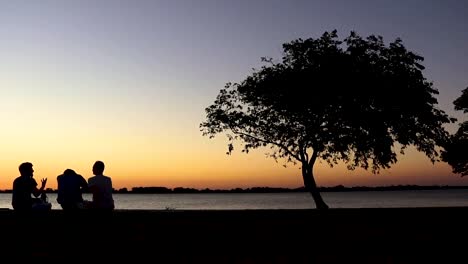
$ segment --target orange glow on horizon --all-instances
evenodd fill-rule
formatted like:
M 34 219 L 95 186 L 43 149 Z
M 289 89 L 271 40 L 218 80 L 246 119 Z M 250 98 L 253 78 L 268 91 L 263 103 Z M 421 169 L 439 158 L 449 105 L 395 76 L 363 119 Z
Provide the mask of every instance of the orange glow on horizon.
M 183 156 L 176 153 L 168 153 L 164 155 L 158 155 L 156 150 L 154 155 L 140 156 L 129 156 L 125 158 L 108 155 L 103 160 L 106 164 L 105 174 L 113 178 L 114 189 L 139 187 L 162 186 L 169 188 L 181 187 L 202 189 L 206 188 L 215 189 L 223 189 L 261 187 L 276 187 L 295 188 L 303 186 L 303 182 L 299 165 L 288 164 L 287 168 L 271 159 L 267 158 L 259 151 L 247 154 L 235 153 L 230 156 L 222 154 L 209 156 L 208 150 L 200 152 L 205 155 L 197 155 L 188 151 Z M 421 153 L 413 152 L 399 158 L 398 163 L 388 170 L 383 170 L 378 174 L 374 175 L 369 171 L 358 169 L 349 172 L 344 165 L 340 164 L 332 168 L 323 162 L 315 164 L 314 174 L 318 185 L 331 187 L 336 185 L 353 186 L 423 185 L 468 185 L 468 177 L 462 177 L 452 174 L 449 166 L 444 163 L 437 163 L 433 164 Z M 72 159 L 66 155 L 59 160 L 59 155 L 49 156 L 45 155 L 38 160 L 27 160 L 33 162 L 35 171 L 35 179 L 48 178 L 47 188 L 57 189 L 56 177 L 67 168 L 72 168 L 86 178 L 92 177 L 91 167 L 96 159 Z M 0 189 L 11 189 L 12 182 L 19 174 L 17 168 L 20 162 L 17 158 L 3 161 L 10 167 L 2 166 L 1 170 Z M 49 162 L 52 158 L 56 162 Z M 73 162 L 64 161 L 69 159 Z

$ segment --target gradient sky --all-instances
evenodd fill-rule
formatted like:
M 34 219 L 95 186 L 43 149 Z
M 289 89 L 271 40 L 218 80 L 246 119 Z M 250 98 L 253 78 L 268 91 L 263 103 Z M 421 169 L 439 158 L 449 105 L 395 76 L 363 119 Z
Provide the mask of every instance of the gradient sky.
M 311 1 L 242 0 L 232 1 L 199 0 L 133 1 L 0 1 L 0 189 L 10 189 L 21 162 L 31 161 L 34 165 L 36 179 L 48 177 L 48 187 L 56 188 L 56 177 L 67 168 L 74 169 L 86 178 L 90 177 L 92 164 L 99 159 L 106 163 L 106 174 L 112 177 L 115 188 L 146 186 L 227 188 L 260 186 L 283 187 L 299 187 L 303 185 L 299 167 L 291 164 L 286 168 L 265 156 L 262 148 L 247 154 L 235 152 L 230 156 L 225 155 L 227 142 L 224 136 L 210 139 L 201 135 L 199 125 L 205 118 L 204 108 L 211 104 L 226 82 L 239 82 L 261 65 L 260 57 L 280 58 L 282 44 L 297 38 L 319 37 L 323 32 L 337 29 L 341 39 L 352 30 L 363 36 L 371 34 L 382 35 L 387 43 L 401 36 L 406 47 L 424 57 L 425 75 L 439 91 L 439 107 L 462 121 L 467 119 L 460 113 L 454 112 L 452 103 L 468 85 L 468 8 L 460 1 L 397 0 L 335 1 L 331 0 Z M 423 154 L 410 150 L 395 166 L 376 175 L 360 170 L 349 172 L 342 166 L 331 168 L 324 164 L 317 164 L 315 173 L 319 185 L 330 186 L 341 184 L 348 186 L 362 185 L 423 184 L 468 185 L 468 179 L 452 174 L 448 165 L 441 163 L 432 164 Z

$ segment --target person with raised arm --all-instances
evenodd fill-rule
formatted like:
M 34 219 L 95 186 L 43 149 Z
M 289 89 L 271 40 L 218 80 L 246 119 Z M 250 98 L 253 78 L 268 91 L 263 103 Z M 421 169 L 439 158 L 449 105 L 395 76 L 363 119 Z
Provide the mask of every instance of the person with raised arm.
M 47 178 L 41 179 L 41 186 L 38 190 L 37 183 L 33 176 L 34 171 L 32 162 L 25 162 L 21 164 L 20 163 L 19 168 L 20 176 L 15 179 L 13 183 L 12 198 L 12 206 L 15 211 L 51 210 L 51 204 L 46 201 L 41 200 L 40 196 L 45 198 L 45 187 L 47 182 Z

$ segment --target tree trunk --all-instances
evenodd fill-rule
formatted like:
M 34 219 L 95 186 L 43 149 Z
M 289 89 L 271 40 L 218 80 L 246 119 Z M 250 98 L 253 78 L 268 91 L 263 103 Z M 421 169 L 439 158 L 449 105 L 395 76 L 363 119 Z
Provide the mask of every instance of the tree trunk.
M 303 162 L 302 167 L 302 174 L 304 183 L 306 190 L 310 192 L 314 200 L 317 209 L 324 210 L 329 208 L 327 204 L 324 201 L 318 189 L 317 188 L 315 180 L 313 175 L 312 166 L 310 166 L 306 163 L 304 164 Z

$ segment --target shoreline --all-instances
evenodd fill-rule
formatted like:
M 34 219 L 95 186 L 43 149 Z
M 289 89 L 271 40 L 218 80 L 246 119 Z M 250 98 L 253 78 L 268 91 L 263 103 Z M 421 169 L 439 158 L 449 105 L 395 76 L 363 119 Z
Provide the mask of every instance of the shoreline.
M 419 207 L 415 208 L 391 208 L 331 209 L 324 211 L 313 209 L 214 210 L 116 210 L 110 213 L 101 213 L 86 211 L 73 214 L 58 210 L 21 217 L 10 210 L 0 211 L 3 240 L 9 243 L 2 246 L 7 254 L 50 261 L 59 260 L 74 254 L 78 260 L 88 260 L 91 253 L 104 260 L 143 260 L 150 259 L 167 263 L 342 263 L 351 261 L 361 263 L 413 263 L 430 262 L 451 263 L 459 257 L 464 257 L 465 247 L 463 242 L 468 236 L 468 207 Z M 39 235 L 40 239 L 36 241 L 25 238 Z M 101 251 L 94 251 L 95 248 L 108 248 Z M 76 249 L 83 250 L 82 255 L 76 253 Z
M 229 189 L 216 189 L 204 188 L 178 187 L 172 188 L 161 186 L 150 186 L 146 187 L 135 187 L 129 188 L 125 187 L 118 189 L 113 189 L 113 193 L 117 194 L 198 194 L 214 194 L 218 193 L 222 194 L 229 193 L 304 193 L 310 193 L 303 187 L 290 188 L 284 187 L 278 187 L 258 186 L 243 188 L 238 187 Z M 410 191 L 433 190 L 464 190 L 468 189 L 468 185 L 403 185 L 398 185 L 365 186 L 345 186 L 341 185 L 333 186 L 324 186 L 318 187 L 319 192 L 352 192 L 375 191 Z M 57 193 L 57 189 L 47 188 L 46 193 Z M 0 193 L 12 193 L 12 189 L 1 189 Z

